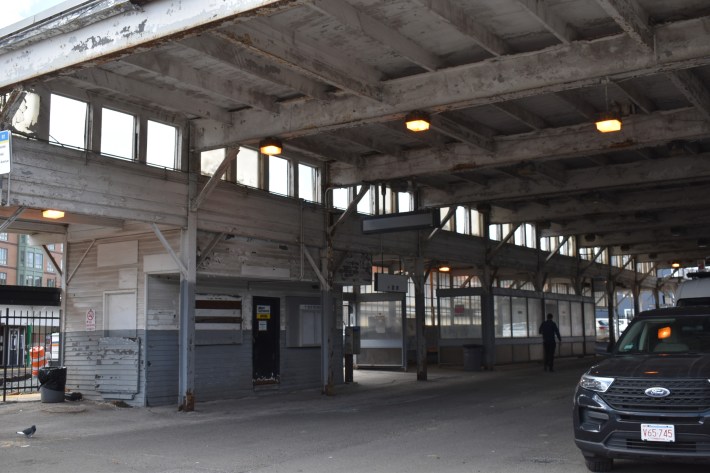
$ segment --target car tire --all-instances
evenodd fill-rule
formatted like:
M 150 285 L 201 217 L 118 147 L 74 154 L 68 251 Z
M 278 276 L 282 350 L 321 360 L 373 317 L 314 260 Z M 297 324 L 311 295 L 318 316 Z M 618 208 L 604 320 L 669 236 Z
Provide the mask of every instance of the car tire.
M 607 472 L 612 470 L 613 466 L 613 459 L 602 457 L 595 456 L 591 457 L 585 457 L 585 462 L 588 469 L 592 472 Z

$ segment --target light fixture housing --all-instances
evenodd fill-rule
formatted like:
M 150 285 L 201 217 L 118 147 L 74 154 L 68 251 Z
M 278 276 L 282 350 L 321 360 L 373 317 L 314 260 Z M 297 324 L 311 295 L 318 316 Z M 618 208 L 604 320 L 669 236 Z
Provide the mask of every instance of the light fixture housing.
M 451 267 L 446 263 L 440 263 L 438 267 L 438 271 L 441 272 L 447 273 L 451 271 Z
M 263 154 L 270 155 L 278 155 L 282 153 L 283 147 L 282 143 L 279 139 L 272 137 L 267 137 L 260 141 L 259 146 L 259 151 Z
M 681 267 L 681 263 L 677 261 L 673 261 L 671 264 L 671 267 L 675 269 L 676 269 Z
M 53 219 L 59 219 L 63 218 L 65 214 L 63 211 L 50 209 L 47 209 L 42 211 L 42 215 L 44 218 Z
M 430 126 L 430 117 L 428 113 L 423 111 L 412 111 L 406 115 L 405 119 L 405 123 L 408 130 L 415 132 L 420 132 L 429 130 Z
M 606 116 L 601 118 L 595 122 L 596 128 L 599 132 L 603 133 L 616 132 L 620 131 L 622 127 L 622 123 L 619 117 L 613 116 Z

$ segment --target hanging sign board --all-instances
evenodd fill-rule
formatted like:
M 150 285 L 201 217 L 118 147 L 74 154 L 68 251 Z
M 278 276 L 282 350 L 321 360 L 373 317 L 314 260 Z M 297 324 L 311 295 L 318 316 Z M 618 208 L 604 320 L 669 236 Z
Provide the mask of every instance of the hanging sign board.
M 11 169 L 11 139 L 12 135 L 10 131 L 4 130 L 0 132 L 0 174 L 9 174 Z

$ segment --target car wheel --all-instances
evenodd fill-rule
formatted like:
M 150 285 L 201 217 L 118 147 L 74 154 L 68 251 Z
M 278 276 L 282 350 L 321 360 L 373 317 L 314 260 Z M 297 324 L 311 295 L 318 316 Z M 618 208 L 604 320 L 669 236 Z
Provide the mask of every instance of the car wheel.
M 591 457 L 585 457 L 585 462 L 588 469 L 592 472 L 607 472 L 612 470 L 613 466 L 613 459 L 602 457 L 595 456 Z

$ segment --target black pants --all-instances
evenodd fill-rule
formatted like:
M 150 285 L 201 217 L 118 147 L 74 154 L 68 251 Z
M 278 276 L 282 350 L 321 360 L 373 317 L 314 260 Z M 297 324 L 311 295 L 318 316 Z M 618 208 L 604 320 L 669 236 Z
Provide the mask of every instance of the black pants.
M 544 366 L 545 370 L 553 371 L 553 366 L 554 358 L 556 347 L 556 341 L 550 342 L 543 342 L 544 354 Z

